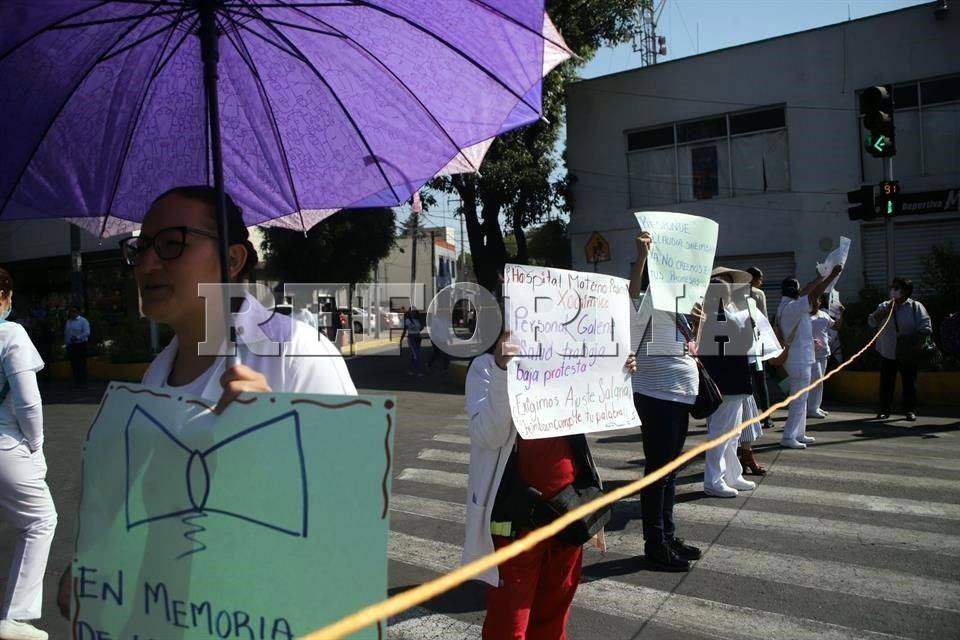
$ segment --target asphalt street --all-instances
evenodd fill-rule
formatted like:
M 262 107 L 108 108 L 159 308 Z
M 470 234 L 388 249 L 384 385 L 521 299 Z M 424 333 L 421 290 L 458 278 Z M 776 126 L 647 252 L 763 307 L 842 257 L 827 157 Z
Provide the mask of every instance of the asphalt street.
M 755 491 L 730 499 L 706 497 L 701 490 L 702 462 L 696 461 L 679 473 L 678 535 L 705 548 L 705 555 L 688 575 L 650 572 L 643 563 L 639 503 L 635 498 L 617 504 L 608 533 L 608 553 L 586 552 L 583 578 L 568 627 L 571 640 L 653 638 L 807 639 L 960 638 L 960 417 L 953 411 L 911 422 L 873 420 L 869 413 L 827 405 L 829 419 L 809 421 L 808 433 L 817 437 L 817 444 L 802 452 L 777 448 L 780 433 L 766 433 L 757 448 L 758 458 L 771 469 Z M 349 361 L 356 385 L 365 392 L 394 394 L 399 402 L 391 519 L 390 592 L 394 594 L 455 567 L 460 557 L 469 436 L 461 389 L 437 370 L 420 377 L 406 374 L 404 361 L 378 353 Z M 81 442 L 101 396 L 102 386 L 78 391 L 60 385 L 44 389 L 48 478 L 60 516 L 46 583 L 43 626 L 55 638 L 69 638 L 68 625 L 57 613 L 54 600 L 57 579 L 70 560 L 79 487 Z M 478 638 L 483 616 L 483 587 L 473 582 L 390 622 L 389 638 L 444 639 Z M 608 487 L 622 484 L 642 475 L 643 455 L 639 429 L 590 436 L 591 445 Z M 0 521 L 0 563 L 6 563 L 12 551 L 13 530 Z M 703 423 L 691 424 L 689 446 L 706 438 Z M 6 586 L 5 567 L 0 570 L 0 590 Z

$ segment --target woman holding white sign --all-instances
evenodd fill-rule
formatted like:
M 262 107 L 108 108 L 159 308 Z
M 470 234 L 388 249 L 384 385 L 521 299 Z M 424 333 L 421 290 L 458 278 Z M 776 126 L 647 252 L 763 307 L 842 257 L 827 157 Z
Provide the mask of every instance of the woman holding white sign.
M 485 556 L 557 517 L 557 501 L 575 481 L 584 480 L 600 488 L 600 480 L 585 437 L 581 434 L 528 440 L 520 437 L 513 423 L 508 395 L 508 364 L 519 352 L 519 347 L 509 342 L 509 332 L 504 332 L 491 351 L 474 359 L 468 371 L 465 391 L 471 441 L 463 564 Z M 483 640 L 560 640 L 566 637 L 566 624 L 580 577 L 584 536 L 572 540 L 579 532 L 568 529 L 478 577 L 489 584 L 487 592 L 487 611 L 482 634 Z M 634 357 L 631 353 L 624 365 L 631 374 L 635 371 Z
M 652 294 L 648 291 L 641 301 L 636 326 L 631 327 L 631 338 L 639 344 L 636 348 L 637 371 L 633 377 L 634 403 L 641 421 L 646 473 L 650 473 L 670 462 L 682 452 L 688 430 L 690 409 L 695 402 L 699 391 L 699 376 L 696 363 L 691 354 L 696 352 L 696 342 L 685 342 L 684 334 L 693 336 L 692 326 L 686 316 L 653 308 Z M 701 551 L 675 535 L 673 512 L 675 497 L 675 472 L 641 490 L 641 505 L 645 554 L 648 566 L 658 570 L 676 572 L 689 571 L 691 560 L 699 559 Z M 629 293 L 633 299 L 642 296 L 646 264 L 652 242 L 650 234 L 642 231 L 636 238 L 637 254 L 630 280 Z
M 795 395 L 811 383 L 811 370 L 816 361 L 811 316 L 814 302 L 822 296 L 829 285 L 843 270 L 838 263 L 828 275 L 819 277 L 801 290 L 797 281 L 790 277 L 783 282 L 782 291 L 787 301 L 782 301 L 777 320 L 779 337 L 787 352 L 784 367 L 789 376 L 789 395 Z M 815 442 L 815 438 L 806 435 L 807 401 L 808 393 L 804 392 L 789 404 L 788 416 L 780 445 L 785 448 L 802 449 Z

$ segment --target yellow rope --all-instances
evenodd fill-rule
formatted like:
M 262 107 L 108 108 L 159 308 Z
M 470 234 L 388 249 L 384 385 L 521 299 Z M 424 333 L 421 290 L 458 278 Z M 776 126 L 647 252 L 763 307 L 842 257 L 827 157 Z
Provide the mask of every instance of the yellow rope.
M 614 490 L 565 514 L 551 523 L 533 531 L 493 553 L 462 566 L 451 572 L 373 605 L 364 608 L 328 626 L 304 636 L 304 640 L 336 640 L 357 632 L 370 625 L 399 614 L 447 592 L 485 572 L 531 549 L 539 543 L 557 534 L 575 521 L 631 495 L 671 473 L 700 454 L 726 441 L 752 424 L 763 420 L 836 374 L 862 355 L 877 339 L 889 322 L 893 308 L 891 304 L 891 312 L 871 340 L 852 357 L 824 376 L 756 416 L 741 423 L 732 429 L 685 452 L 666 465 L 629 484 Z

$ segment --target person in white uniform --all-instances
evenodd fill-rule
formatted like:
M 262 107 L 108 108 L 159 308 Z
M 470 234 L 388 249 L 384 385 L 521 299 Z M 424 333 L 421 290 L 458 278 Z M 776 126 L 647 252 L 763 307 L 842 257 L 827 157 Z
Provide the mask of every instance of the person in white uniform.
M 784 366 L 789 376 L 789 394 L 794 395 L 811 383 L 811 370 L 816 361 L 812 329 L 811 314 L 814 302 L 822 296 L 828 286 L 841 272 L 842 266 L 837 264 L 829 275 L 819 277 L 801 290 L 797 281 L 791 278 L 784 280 L 781 291 L 788 302 L 782 302 L 777 321 L 778 336 L 788 353 Z M 783 448 L 802 449 L 815 442 L 815 438 L 806 435 L 807 393 L 803 393 L 789 404 L 788 416 L 780 444 Z
M 718 387 L 723 399 L 721 405 L 706 420 L 709 439 L 716 438 L 729 431 L 743 421 L 758 414 L 753 396 L 752 371 L 748 354 L 744 352 L 736 353 L 724 350 L 720 355 L 700 355 L 701 361 Z M 743 468 L 737 453 L 742 434 L 734 434 L 722 444 L 706 451 L 703 490 L 709 496 L 729 498 L 736 497 L 740 491 L 749 491 L 756 488 L 756 484 L 743 478 Z M 750 283 L 750 275 L 745 272 L 717 266 L 712 273 L 711 287 L 727 287 L 727 293 L 723 297 L 731 302 L 724 310 L 723 320 L 728 323 L 728 332 L 740 332 L 752 346 L 754 333 L 746 297 L 736 298 L 730 285 Z M 749 436 L 748 443 L 758 438 L 762 432 L 759 422 L 748 426 Z M 728 333 L 727 348 L 743 342 Z
M 0 268 L 0 391 L 0 514 L 17 532 L 6 590 L 0 609 L 0 640 L 47 640 L 48 634 L 29 623 L 41 617 L 42 589 L 49 553 L 57 522 L 57 515 L 49 488 L 45 480 L 47 469 L 43 448 L 44 441 L 42 407 L 36 374 L 45 365 L 22 325 L 7 320 L 12 308 L 12 278 L 7 270 Z
M 828 361 L 831 354 L 830 341 L 830 331 L 839 327 L 839 320 L 835 321 L 825 309 L 828 305 L 828 298 L 825 294 L 814 303 L 814 310 L 811 319 L 815 353 L 815 361 L 811 368 L 811 379 L 818 379 L 826 373 Z M 822 419 L 827 417 L 828 413 L 821 409 L 823 394 L 823 385 L 821 384 L 811 391 L 808 397 L 807 418 Z
M 216 194 L 211 186 L 177 187 L 157 197 L 144 219 L 139 236 L 124 240 L 121 247 L 125 263 L 133 267 L 142 302 L 142 312 L 147 318 L 173 327 L 176 335 L 151 364 L 141 381 L 145 384 L 169 387 L 181 393 L 197 395 L 215 404 L 218 413 L 242 393 L 285 392 L 349 395 L 357 393 L 341 355 L 328 339 L 307 324 L 283 315 L 275 315 L 265 327 L 259 326 L 273 314 L 248 294 L 239 311 L 238 348 L 241 364 L 227 368 L 227 357 L 200 355 L 199 344 L 205 341 L 206 313 L 214 314 L 209 324 L 226 322 L 218 304 L 205 309 L 205 300 L 197 296 L 198 284 L 221 282 L 215 214 Z M 258 261 L 239 208 L 227 195 L 227 206 L 230 278 L 236 283 L 245 279 Z M 60 584 L 59 606 L 65 617 L 69 615 L 71 584 L 68 570 Z M 276 347 L 270 348 L 270 342 L 282 342 L 279 356 Z

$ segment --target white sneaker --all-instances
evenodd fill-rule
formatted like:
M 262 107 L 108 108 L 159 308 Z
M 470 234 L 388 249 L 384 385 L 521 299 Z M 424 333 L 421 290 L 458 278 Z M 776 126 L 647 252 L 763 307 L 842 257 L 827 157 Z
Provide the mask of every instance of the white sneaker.
M 749 481 L 745 479 L 741 478 L 741 479 L 728 483 L 730 487 L 739 491 L 748 491 L 752 490 L 756 488 L 756 483 Z
M 738 491 L 735 489 L 730 487 L 725 484 L 723 484 L 718 487 L 712 487 L 705 484 L 703 489 L 705 494 L 709 496 L 725 498 L 734 498 L 738 496 Z
M 816 442 L 816 440 L 814 437 L 805 435 L 798 439 L 799 443 L 800 442 L 807 445 L 812 444 Z
M 5 640 L 48 640 L 48 633 L 38 629 L 28 623 L 8 619 L 0 620 L 0 639 Z
M 822 419 L 826 418 L 827 414 L 825 412 L 819 411 L 818 412 L 812 413 L 807 414 L 807 418 L 810 419 Z
M 792 440 L 782 439 L 780 442 L 780 446 L 784 448 L 797 449 L 805 449 L 807 445 L 803 443 L 796 440 Z

